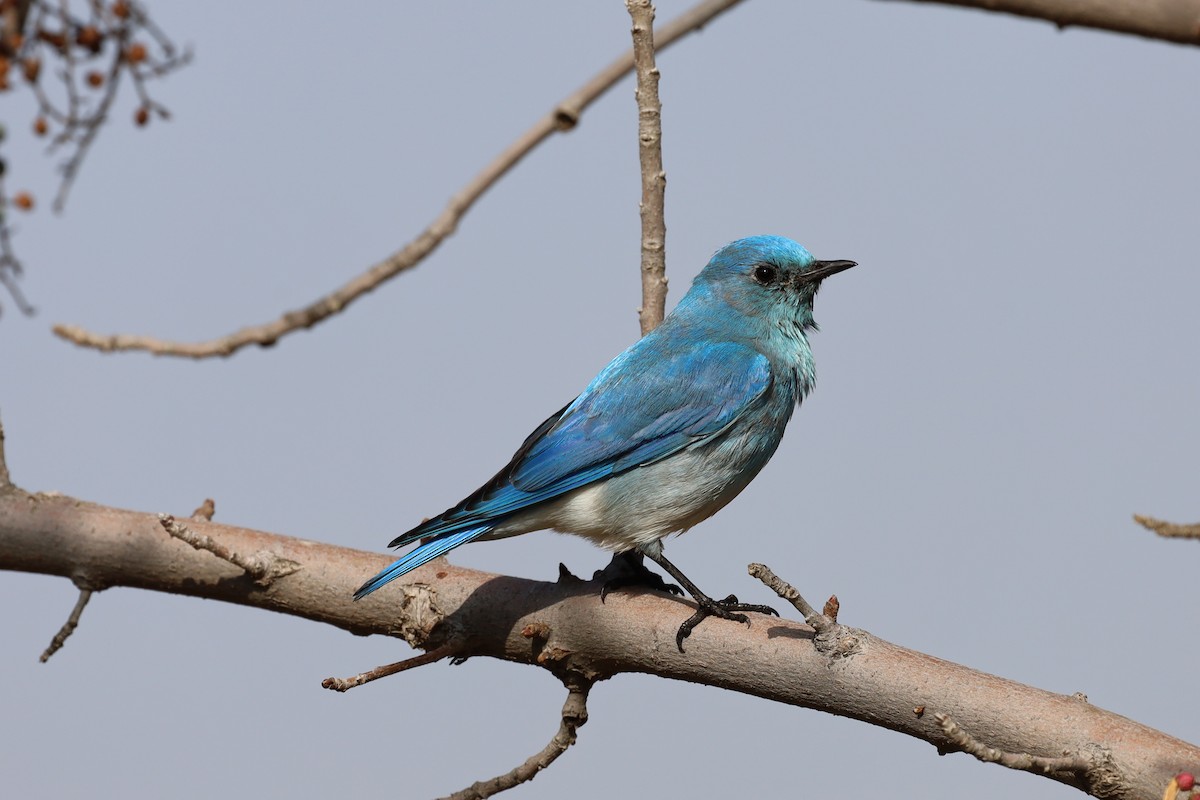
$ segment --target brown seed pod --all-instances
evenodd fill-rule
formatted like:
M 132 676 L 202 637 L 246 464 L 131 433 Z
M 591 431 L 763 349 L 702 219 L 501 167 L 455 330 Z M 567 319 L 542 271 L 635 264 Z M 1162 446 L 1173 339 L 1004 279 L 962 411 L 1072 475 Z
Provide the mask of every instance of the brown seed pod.
M 54 32 L 42 29 L 39 29 L 36 36 L 42 41 L 59 50 L 65 50 L 67 41 L 65 36 L 59 32 Z
M 123 0 L 116 0 L 111 7 L 112 14 L 119 19 L 125 19 L 129 17 L 130 13 L 129 5 Z
M 149 110 L 143 106 L 137 109 L 134 119 L 136 124 L 140 127 L 146 125 L 149 120 Z
M 129 63 L 136 64 L 143 62 L 147 56 L 147 48 L 142 42 L 135 42 L 130 45 L 126 51 L 125 56 Z
M 100 88 L 104 83 L 105 77 L 101 72 L 95 71 L 89 71 L 86 76 L 86 81 L 88 85 L 94 88 Z
M 85 26 L 79 30 L 76 36 L 76 42 L 81 46 L 94 51 L 98 50 L 102 42 L 103 38 L 99 30 L 93 26 Z
M 25 211 L 33 210 L 34 200 L 31 194 L 23 191 L 15 195 L 12 202 L 18 208 Z
M 34 120 L 33 129 L 36 136 L 45 136 L 49 129 L 48 121 L 44 117 L 40 116 Z
M 40 59 L 31 57 L 23 60 L 22 65 L 23 75 L 28 82 L 33 83 L 37 81 L 40 73 L 41 64 Z

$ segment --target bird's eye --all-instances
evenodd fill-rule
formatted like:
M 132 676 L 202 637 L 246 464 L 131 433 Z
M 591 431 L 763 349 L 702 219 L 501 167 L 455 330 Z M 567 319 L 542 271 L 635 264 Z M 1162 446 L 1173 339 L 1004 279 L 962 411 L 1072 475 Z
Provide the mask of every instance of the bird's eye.
M 753 274 L 755 281 L 762 285 L 766 286 L 775 283 L 778 279 L 778 270 L 773 266 L 764 264 L 756 267 Z

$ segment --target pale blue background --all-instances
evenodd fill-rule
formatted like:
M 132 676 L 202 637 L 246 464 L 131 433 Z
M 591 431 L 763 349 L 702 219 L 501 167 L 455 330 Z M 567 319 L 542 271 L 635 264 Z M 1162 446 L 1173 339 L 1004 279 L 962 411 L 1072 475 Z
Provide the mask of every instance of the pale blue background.
M 1186 522 L 1198 518 L 1197 222 L 1200 50 L 942 7 L 862 2 L 758 2 L 739 8 L 662 56 L 671 303 L 720 244 L 755 232 L 792 235 L 822 258 L 854 258 L 863 266 L 829 283 L 817 302 L 819 383 L 769 468 L 731 507 L 668 548 L 672 558 L 708 591 L 769 602 L 744 565 L 766 561 L 817 602 L 836 591 L 847 622 L 904 645 L 1057 692 L 1085 691 L 1095 703 L 1196 742 L 1196 543 L 1159 541 L 1130 522 L 1134 511 Z M 160 24 L 197 51 L 194 65 L 153 90 L 176 118 L 136 131 L 128 95 L 88 160 L 64 218 L 48 214 L 53 165 L 26 133 L 32 111 L 23 93 L 3 96 L 11 186 L 36 189 L 43 210 L 22 218 L 18 246 L 30 269 L 23 287 L 40 312 L 25 320 L 0 296 L 0 403 L 15 481 L 125 508 L 186 513 L 212 495 L 219 520 L 362 548 L 381 548 L 394 534 L 458 500 L 501 465 L 528 432 L 637 336 L 638 182 L 633 87 L 628 79 L 490 192 L 433 258 L 315 330 L 223 360 L 200 363 L 80 351 L 49 336 L 52 322 L 185 339 L 206 339 L 307 303 L 404 244 L 440 211 L 446 199 L 535 119 L 628 45 L 628 15 L 615 0 L 605 3 L 354 3 L 152 4 Z M 564 691 L 543 671 L 485 660 L 426 668 L 339 696 L 318 681 L 406 657 L 404 644 L 229 605 L 119 589 L 95 597 L 75 638 L 45 666 L 36 659 L 76 600 L 64 579 L 0 575 L 0 778 L 6 797 L 431 797 L 508 769 L 544 745 L 555 728 Z M 1075 791 L 858 723 L 697 686 L 626 675 L 596 687 L 579 745 L 514 798 L 833 796 L 1067 798 Z M 551 579 L 560 560 L 586 574 L 608 558 L 581 540 L 540 534 L 456 551 L 456 564 Z M 661 1 L 660 21 L 685 6 Z

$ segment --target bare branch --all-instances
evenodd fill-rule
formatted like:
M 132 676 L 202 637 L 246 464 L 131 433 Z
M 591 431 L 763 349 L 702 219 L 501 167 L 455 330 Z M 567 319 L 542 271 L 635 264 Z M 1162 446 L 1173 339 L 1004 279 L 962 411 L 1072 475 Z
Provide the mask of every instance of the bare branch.
M 439 661 L 457 654 L 459 647 L 452 644 L 447 644 L 420 655 L 398 662 L 386 665 L 346 678 L 329 677 L 324 679 L 320 685 L 325 688 L 340 692 L 344 692 L 356 687 L 375 680 Z
M 166 514 L 158 514 L 159 520 L 164 530 L 172 536 L 199 550 L 208 551 L 219 558 L 239 567 L 260 586 L 267 587 L 276 579 L 292 574 L 302 567 L 299 563 L 279 556 L 267 550 L 259 551 L 248 557 L 244 556 L 206 535 L 198 535 L 186 526 L 177 522 L 173 516 Z
M 443 799 L 448 800 L 482 800 L 533 779 L 542 770 L 549 766 L 575 742 L 577 729 L 586 723 L 588 718 L 586 701 L 593 682 L 577 675 L 571 675 L 564 682 L 568 688 L 568 695 L 562 710 L 559 728 L 546 747 L 509 772 L 486 781 L 480 781 Z
M 633 54 L 628 52 L 595 76 L 585 85 L 557 105 L 489 164 L 464 188 L 453 197 L 437 219 L 406 246 L 334 291 L 301 309 L 290 311 L 274 321 L 247 327 L 220 338 L 198 343 L 177 342 L 139 335 L 100 335 L 74 325 L 56 324 L 53 329 L 56 335 L 73 343 L 107 352 L 139 350 L 154 354 L 195 358 L 226 357 L 249 345 L 272 346 L 284 335 L 316 325 L 397 275 L 416 266 L 454 232 L 459 222 L 481 196 L 535 147 L 555 133 L 568 131 L 578 123 L 583 110 L 601 96 L 633 67 Z M 719 14 L 738 4 L 742 0 L 705 0 L 664 26 L 658 34 L 658 47 L 663 49 L 683 36 L 702 27 Z
M 1200 0 L 1074 0 L 908 0 L 912 2 L 936 3 L 990 11 L 1049 21 L 1062 29 L 1071 26 L 1094 28 L 1183 44 L 1200 45 Z
M 83 588 L 75 605 L 67 620 L 56 634 L 39 659 L 42 663 L 47 662 L 51 656 L 63 647 L 67 638 L 71 636 L 77 627 L 83 612 L 92 595 L 92 590 Z
M 1135 514 L 1133 518 L 1138 523 L 1147 529 L 1165 538 L 1179 538 L 1200 539 L 1200 523 L 1192 524 L 1184 524 L 1172 523 L 1141 515 Z
M 8 292 L 18 309 L 27 316 L 34 314 L 34 309 L 24 297 L 17 283 L 24 271 L 23 265 L 17 255 L 12 241 L 15 230 L 10 218 L 10 212 L 14 209 L 31 210 L 32 197 L 26 193 L 10 196 L 5 184 L 4 174 L 5 170 L 4 160 L 0 158 L 0 283 Z M 0 126 L 0 141 L 4 138 L 3 126 Z
M 1046 774 L 1058 772 L 1085 773 L 1093 766 L 1091 760 L 1079 755 L 1067 755 L 1059 757 L 1032 756 L 1026 753 L 1012 753 L 989 747 L 983 744 L 961 728 L 948 714 L 933 714 L 934 719 L 949 739 L 954 748 L 973 756 L 983 762 L 996 763 L 1011 769 Z
M 813 645 L 819 634 L 799 622 L 752 614 L 750 626 L 716 620 L 695 630 L 686 653 L 678 653 L 672 638 L 692 605 L 658 592 L 611 592 L 603 605 L 598 598 L 602 580 L 541 582 L 463 569 L 440 558 L 410 573 L 396 586 L 355 603 L 351 595 L 364 578 L 390 564 L 394 557 L 207 522 L 189 524 L 236 553 L 269 552 L 305 568 L 264 588 L 246 580 L 242 568 L 164 537 L 158 516 L 99 506 L 65 496 L 31 495 L 11 486 L 0 492 L 0 568 L 65 576 L 94 588 L 127 586 L 231 602 L 315 620 L 359 634 L 377 633 L 399 637 L 423 651 L 461 641 L 460 657 L 488 656 L 599 680 L 627 671 L 704 684 L 857 719 L 953 750 L 954 744 L 925 708 L 951 715 L 962 728 L 987 737 L 989 746 L 1012 753 L 1085 754 L 1092 764 L 1085 773 L 1052 772 L 1050 778 L 1110 798 L 1157 797 L 1182 765 L 1200 764 L 1200 748 L 1068 695 L 1043 691 L 897 646 L 859 629 L 838 625 L 843 640 L 855 639 L 856 647 L 826 652 Z
M 634 60 L 637 77 L 636 97 L 638 105 L 639 156 L 642 188 L 640 211 L 642 229 L 641 244 L 642 305 L 638 312 L 642 335 L 656 328 L 664 319 L 667 288 L 665 273 L 665 234 L 664 199 L 666 182 L 661 143 L 661 105 L 658 88 L 660 74 L 655 64 L 655 46 L 653 24 L 655 13 L 650 0 L 626 0 L 626 6 L 631 16 Z

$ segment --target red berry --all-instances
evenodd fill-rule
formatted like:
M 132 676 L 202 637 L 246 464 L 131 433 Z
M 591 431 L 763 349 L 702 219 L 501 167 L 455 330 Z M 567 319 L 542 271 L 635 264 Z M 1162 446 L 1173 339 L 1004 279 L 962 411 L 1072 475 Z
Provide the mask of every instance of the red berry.
M 1178 786 L 1181 791 L 1190 791 L 1195 785 L 1195 779 L 1192 773 L 1182 772 L 1176 776 L 1175 780 Z

